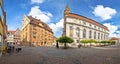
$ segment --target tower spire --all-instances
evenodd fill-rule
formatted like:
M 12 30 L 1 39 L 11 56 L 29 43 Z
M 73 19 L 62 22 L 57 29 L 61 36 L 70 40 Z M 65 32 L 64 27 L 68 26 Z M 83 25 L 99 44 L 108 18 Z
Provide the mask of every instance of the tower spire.
M 66 16 L 67 14 L 71 13 L 69 6 L 67 5 L 64 11 L 64 15 Z

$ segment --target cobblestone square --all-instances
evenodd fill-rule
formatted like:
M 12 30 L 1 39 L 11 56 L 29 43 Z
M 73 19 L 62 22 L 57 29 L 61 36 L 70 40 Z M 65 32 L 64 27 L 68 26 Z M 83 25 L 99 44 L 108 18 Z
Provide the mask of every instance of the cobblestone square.
M 120 63 L 120 54 L 119 56 L 120 52 L 120 45 L 114 45 L 110 46 L 104 47 L 99 47 L 85 48 L 81 47 L 83 48 L 79 48 L 63 49 L 60 48 L 58 49 L 54 47 L 22 47 L 22 51 L 18 52 L 20 53 L 15 53 L 7 54 L 6 56 L 2 56 L 0 59 L 0 64 L 116 64 Z

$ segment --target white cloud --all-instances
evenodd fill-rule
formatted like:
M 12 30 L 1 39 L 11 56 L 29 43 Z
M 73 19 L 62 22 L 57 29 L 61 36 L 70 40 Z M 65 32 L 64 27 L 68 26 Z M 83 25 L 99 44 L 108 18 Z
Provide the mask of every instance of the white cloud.
M 94 9 L 93 13 L 94 15 L 99 17 L 103 20 L 111 19 L 113 15 L 114 15 L 118 12 L 116 10 L 109 7 L 105 7 L 102 5 L 97 5 Z
M 44 2 L 46 0 L 31 0 L 32 4 L 37 3 L 39 4 Z
M 114 25 L 112 25 L 109 23 L 106 23 L 102 25 L 105 25 L 107 28 L 108 26 L 108 28 L 110 32 L 109 38 L 110 37 L 120 37 L 120 31 L 118 31 L 118 27 Z M 116 32 L 116 33 L 115 34 L 115 32 Z
M 61 19 L 60 21 L 54 24 L 55 23 L 51 23 L 49 24 L 50 28 L 52 28 L 53 31 L 55 35 L 59 32 L 59 33 L 62 33 L 60 34 L 58 35 L 58 37 L 62 35 L 61 34 L 62 34 L 63 30 L 62 32 L 63 24 L 64 19 Z
M 120 33 L 120 31 L 116 31 L 116 33 Z
M 30 15 L 37 18 L 38 19 L 42 20 L 43 22 L 48 23 L 50 22 L 50 18 L 54 16 L 49 12 L 41 11 L 39 8 L 39 6 L 35 6 L 31 8 L 31 10 L 28 15 Z

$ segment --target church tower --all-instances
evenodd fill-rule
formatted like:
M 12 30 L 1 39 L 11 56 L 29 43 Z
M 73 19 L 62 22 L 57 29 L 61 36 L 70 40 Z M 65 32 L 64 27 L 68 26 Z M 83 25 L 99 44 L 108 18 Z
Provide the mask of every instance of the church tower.
M 64 11 L 64 16 L 65 16 L 70 13 L 71 13 L 69 6 L 67 5 Z
M 63 27 L 64 25 L 63 32 L 62 36 L 66 36 L 66 16 L 70 13 L 71 13 L 69 6 L 67 5 L 64 11 L 64 20 Z

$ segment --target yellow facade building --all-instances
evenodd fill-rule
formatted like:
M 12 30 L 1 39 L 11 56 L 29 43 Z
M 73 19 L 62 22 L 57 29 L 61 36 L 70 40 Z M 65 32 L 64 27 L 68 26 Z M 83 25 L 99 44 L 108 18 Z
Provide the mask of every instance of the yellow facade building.
M 7 31 L 6 18 L 6 12 L 4 10 L 3 0 L 0 0 L 0 56 L 3 54 L 1 53 L 3 49 L 2 46 L 6 46 L 5 45 L 7 41 Z
M 5 43 L 6 41 L 7 35 L 7 31 L 6 18 L 6 12 L 4 10 L 3 0 L 0 0 L 0 43 L 3 43 L 1 42 Z
M 21 38 L 22 43 L 23 45 L 32 46 L 51 46 L 54 40 L 53 37 L 53 33 L 51 28 L 46 24 L 40 20 L 36 19 L 31 16 L 28 16 L 24 15 L 22 23 Z

